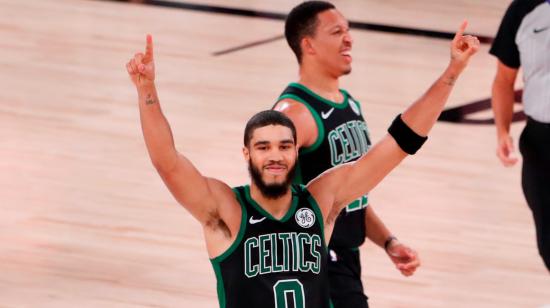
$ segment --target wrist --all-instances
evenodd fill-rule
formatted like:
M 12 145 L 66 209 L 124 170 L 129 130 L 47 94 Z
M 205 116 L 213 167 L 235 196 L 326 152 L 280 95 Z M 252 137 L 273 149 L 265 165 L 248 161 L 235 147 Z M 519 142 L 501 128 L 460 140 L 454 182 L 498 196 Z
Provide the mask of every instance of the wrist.
M 497 138 L 500 140 L 504 138 L 509 138 L 510 134 L 509 136 L 509 131 L 505 129 L 497 129 Z
M 453 61 L 451 61 L 451 62 L 448 66 L 443 74 L 443 81 L 449 84 L 450 85 L 454 85 L 454 83 L 458 78 L 462 72 L 464 68 L 464 67 L 457 63 Z
M 398 241 L 396 237 L 392 235 L 391 235 L 387 237 L 384 243 L 384 249 L 388 254 L 388 249 L 392 246 L 392 242 L 393 244 Z
M 151 91 L 156 89 L 154 81 L 150 81 L 144 82 L 143 81 L 138 85 L 136 85 L 136 88 L 139 94 L 146 93 L 150 93 Z
M 500 139 L 504 137 L 509 137 L 510 124 L 502 123 L 506 121 L 503 121 L 501 120 L 496 117 L 495 118 L 495 123 L 497 134 L 497 138 Z

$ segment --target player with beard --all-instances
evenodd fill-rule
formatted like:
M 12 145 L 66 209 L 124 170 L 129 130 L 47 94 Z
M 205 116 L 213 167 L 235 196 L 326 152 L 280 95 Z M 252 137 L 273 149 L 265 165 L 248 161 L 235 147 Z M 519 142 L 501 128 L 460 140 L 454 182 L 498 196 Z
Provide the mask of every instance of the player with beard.
M 251 179 L 261 192 L 264 195 L 269 198 L 275 199 L 285 194 L 293 179 L 295 174 L 296 168 L 296 164 L 293 165 L 288 171 L 287 175 L 285 179 L 282 183 L 275 183 L 269 184 L 263 181 L 262 176 L 261 170 L 257 167 L 252 160 L 248 165 L 249 174 Z M 273 162 L 270 167 L 288 168 L 288 166 L 275 162 Z
M 359 103 L 346 91 L 339 88 L 339 78 L 351 72 L 351 53 L 353 42 L 349 29 L 349 23 L 333 4 L 323 1 L 306 1 L 293 8 L 287 17 L 285 24 L 285 36 L 299 63 L 299 81 L 288 85 L 278 99 L 274 109 L 285 113 L 294 123 L 297 130 L 299 155 L 297 183 L 307 183 L 329 168 L 359 159 L 371 146 L 370 136 Z M 328 268 L 331 297 L 335 308 L 345 307 L 368 308 L 368 299 L 363 290 L 359 247 L 364 243 L 366 237 L 385 250 L 391 260 L 404 276 L 411 276 L 420 264 L 417 252 L 397 240 L 376 214 L 366 194 L 351 203 L 338 216 L 329 246 L 330 254 Z
M 448 67 L 424 95 L 394 120 L 387 135 L 366 154 L 356 161 L 330 169 L 306 185 L 289 185 L 297 160 L 296 131 L 291 120 L 282 113 L 270 110 L 258 113 L 249 120 L 245 128 L 243 154 L 250 167 L 253 179 L 250 185 L 231 188 L 222 181 L 202 175 L 187 158 L 176 150 L 170 127 L 161 110 L 156 88 L 152 38 L 148 34 L 145 53 L 137 53 L 125 66 L 137 90 L 142 130 L 151 161 L 164 182 L 178 202 L 183 206 L 201 223 L 208 253 L 216 274 L 220 307 L 288 307 L 291 301 L 296 308 L 330 308 L 327 271 L 327 243 L 330 239 L 336 218 L 341 210 L 351 202 L 372 189 L 409 154 L 414 154 L 426 140 L 452 89 L 455 81 L 479 47 L 479 41 L 473 36 L 463 36 L 464 23 L 451 44 L 451 60 Z

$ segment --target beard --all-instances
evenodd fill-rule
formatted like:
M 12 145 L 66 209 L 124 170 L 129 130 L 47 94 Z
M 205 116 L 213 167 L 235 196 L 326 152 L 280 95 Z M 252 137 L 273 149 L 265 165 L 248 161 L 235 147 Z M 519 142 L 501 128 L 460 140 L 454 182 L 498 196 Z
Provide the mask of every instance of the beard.
M 281 183 L 273 183 L 269 184 L 263 181 L 262 175 L 260 171 L 253 163 L 250 158 L 248 165 L 248 169 L 253 183 L 258 187 L 260 191 L 266 198 L 271 199 L 276 199 L 286 194 L 294 178 L 295 173 L 296 169 L 296 163 L 290 168 L 286 176 L 285 180 Z

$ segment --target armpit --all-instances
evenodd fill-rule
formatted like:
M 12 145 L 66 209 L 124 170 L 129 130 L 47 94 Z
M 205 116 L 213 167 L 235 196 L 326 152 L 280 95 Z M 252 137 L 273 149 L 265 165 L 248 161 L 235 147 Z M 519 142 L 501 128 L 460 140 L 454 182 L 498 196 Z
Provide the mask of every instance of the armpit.
M 217 232 L 221 231 L 227 238 L 231 238 L 231 232 L 228 226 L 227 225 L 221 218 L 218 211 L 212 211 L 208 213 L 208 217 L 205 223 L 205 226 L 213 231 Z

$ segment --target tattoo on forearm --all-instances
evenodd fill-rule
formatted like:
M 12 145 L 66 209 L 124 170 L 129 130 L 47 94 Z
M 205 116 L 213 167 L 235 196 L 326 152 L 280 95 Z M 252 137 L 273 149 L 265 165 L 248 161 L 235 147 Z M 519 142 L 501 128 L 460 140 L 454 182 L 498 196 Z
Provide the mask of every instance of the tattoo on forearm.
M 149 105 L 156 103 L 156 99 L 150 94 L 148 94 L 145 101 L 146 104 Z
M 446 78 L 445 78 L 443 82 L 448 85 L 451 86 L 453 86 L 455 84 L 456 78 L 455 76 L 450 76 Z

